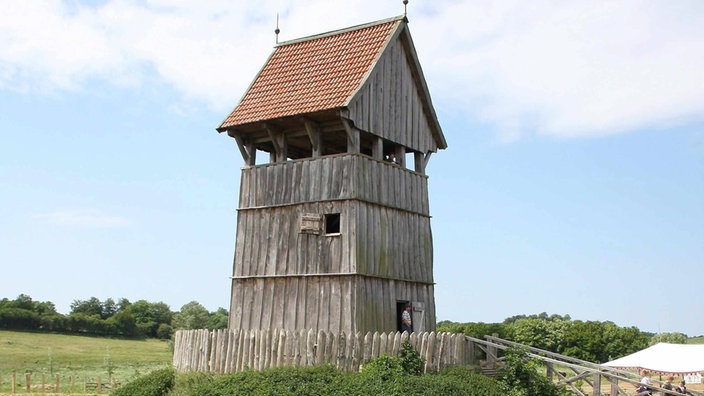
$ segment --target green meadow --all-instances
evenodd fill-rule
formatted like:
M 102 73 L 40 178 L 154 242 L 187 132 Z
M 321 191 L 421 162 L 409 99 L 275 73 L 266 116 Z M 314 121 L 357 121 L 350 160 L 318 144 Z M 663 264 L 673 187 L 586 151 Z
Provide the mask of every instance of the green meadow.
M 8 391 L 12 373 L 16 373 L 17 383 L 24 385 L 27 372 L 31 374 L 31 385 L 41 384 L 43 375 L 47 384 L 55 384 L 58 374 L 62 390 L 68 390 L 72 376 L 77 390 L 85 382 L 96 382 L 99 376 L 102 383 L 108 383 L 112 380 L 118 383 L 124 383 L 151 371 L 170 365 L 172 356 L 170 341 L 152 339 L 138 340 L 117 339 L 42 333 L 8 331 L 0 330 L 0 394 Z

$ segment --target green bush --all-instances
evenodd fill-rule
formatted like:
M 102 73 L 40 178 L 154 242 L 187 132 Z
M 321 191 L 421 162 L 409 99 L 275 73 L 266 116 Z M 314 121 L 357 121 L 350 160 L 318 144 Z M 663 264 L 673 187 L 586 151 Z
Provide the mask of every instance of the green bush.
M 408 340 L 405 340 L 402 345 L 402 348 L 400 352 L 401 365 L 406 372 L 407 373 L 413 375 L 418 375 L 422 374 L 425 363 L 424 359 L 420 356 L 419 352 L 414 349 Z
M 432 395 L 495 396 L 504 396 L 497 382 L 491 378 L 475 373 L 463 367 L 455 367 L 439 373 L 416 376 L 407 374 L 397 357 L 382 356 L 366 364 L 361 372 L 344 373 L 329 365 L 323 366 L 299 368 L 288 367 L 256 371 L 250 371 L 207 378 L 194 378 L 192 374 L 183 374 L 188 378 L 177 380 L 177 386 L 170 396 L 184 395 L 195 396 L 264 395 L 301 395 L 324 396 L 333 395 L 418 396 Z
M 401 359 L 397 357 L 393 357 L 386 355 L 381 356 L 372 360 L 364 365 L 361 371 L 364 376 L 374 378 L 382 381 L 386 381 L 405 376 L 407 373 L 401 363 Z
M 401 358 L 383 355 L 363 365 L 361 373 L 352 373 L 348 374 L 345 384 L 349 394 L 390 395 L 403 394 L 403 387 L 409 376 L 401 364 Z
M 192 395 L 192 390 L 198 387 L 205 387 L 211 385 L 214 379 L 214 375 L 210 373 L 196 372 L 191 372 L 187 373 L 176 375 L 174 388 L 169 392 L 168 396 L 188 396 Z
M 175 374 L 174 370 L 169 368 L 154 371 L 133 381 L 128 383 L 112 392 L 111 393 L 112 396 L 161 396 L 165 395 L 173 388 L 175 380 Z
M 500 373 L 499 379 L 506 395 L 511 396 L 564 396 L 571 394 L 563 388 L 559 388 L 539 372 L 540 365 L 537 361 L 528 359 L 527 352 L 519 348 L 512 347 L 507 350 L 504 362 L 505 366 Z
M 402 395 L 408 395 L 419 396 L 423 395 L 472 396 L 505 396 L 498 383 L 494 379 L 474 372 L 466 368 L 457 366 L 448 369 L 436 374 L 428 374 L 420 376 L 409 376 L 407 381 L 405 381 Z
M 277 368 L 260 371 L 248 371 L 217 377 L 210 383 L 205 383 L 197 385 L 191 395 L 198 396 L 256 395 L 330 395 L 342 380 L 343 374 L 330 365 L 300 368 L 286 367 Z

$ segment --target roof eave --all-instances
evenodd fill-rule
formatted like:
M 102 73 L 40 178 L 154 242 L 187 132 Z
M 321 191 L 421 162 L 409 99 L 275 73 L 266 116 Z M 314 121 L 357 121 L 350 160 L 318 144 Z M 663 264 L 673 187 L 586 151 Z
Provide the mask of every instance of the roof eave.
M 231 125 L 225 126 L 227 119 L 235 112 L 237 108 L 244 99 L 267 65 L 273 56 L 276 50 L 276 47 L 269 55 L 259 71 L 251 81 L 249 85 L 240 98 L 237 104 L 234 108 L 225 118 L 216 129 L 217 132 L 221 133 L 225 131 L 230 127 L 234 126 L 236 125 Z

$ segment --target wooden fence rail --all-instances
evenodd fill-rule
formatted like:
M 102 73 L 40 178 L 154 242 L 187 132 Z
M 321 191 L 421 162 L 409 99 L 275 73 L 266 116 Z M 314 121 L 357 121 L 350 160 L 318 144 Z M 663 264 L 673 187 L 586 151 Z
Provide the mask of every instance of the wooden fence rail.
M 68 384 L 62 384 L 60 375 L 58 374 L 48 377 L 42 372 L 40 379 L 36 376 L 32 380 L 33 374 L 28 372 L 23 374 L 19 374 L 13 371 L 10 375 L 9 381 L 5 382 L 4 376 L 0 376 L 0 394 L 8 393 L 13 394 L 51 393 L 90 394 L 94 395 L 96 394 L 109 393 L 112 389 L 116 389 L 118 385 L 114 380 L 106 382 L 102 382 L 100 375 L 95 379 L 90 379 L 86 377 L 79 379 L 72 375 L 68 377 Z
M 364 363 L 383 355 L 397 356 L 402 347 L 403 341 L 407 339 L 425 361 L 424 372 L 436 371 L 451 365 L 462 365 L 467 366 L 473 364 L 472 342 L 461 334 L 427 332 L 410 334 L 397 332 L 385 333 L 348 334 L 309 330 L 296 331 L 274 330 L 180 330 L 176 332 L 174 346 L 173 367 L 180 372 L 194 371 L 220 373 L 238 372 L 247 369 L 260 370 L 273 367 L 288 366 L 308 366 L 324 364 L 331 364 L 344 371 L 358 371 Z

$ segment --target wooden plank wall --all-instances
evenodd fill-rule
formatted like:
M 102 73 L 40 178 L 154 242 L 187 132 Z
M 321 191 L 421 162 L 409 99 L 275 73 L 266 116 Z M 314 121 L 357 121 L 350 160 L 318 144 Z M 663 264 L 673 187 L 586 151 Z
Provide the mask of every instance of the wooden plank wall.
M 263 208 L 238 212 L 237 231 L 233 276 L 305 274 L 351 272 L 354 268 L 351 254 L 354 250 L 350 239 L 344 236 L 354 235 L 353 229 L 354 223 L 350 205 L 345 201 L 338 201 Z M 340 213 L 340 235 L 330 236 L 301 233 L 301 217 L 309 213 L 317 214 Z
M 331 364 L 342 370 L 349 371 L 358 371 L 364 363 L 383 355 L 397 356 L 406 338 L 425 360 L 424 372 L 433 372 L 452 365 L 461 365 L 468 366 L 475 363 L 468 359 L 473 355 L 467 351 L 472 346 L 463 334 L 429 332 L 408 334 L 395 332 L 387 333 L 354 333 L 350 334 L 308 330 L 294 332 L 281 330 L 217 330 L 213 331 L 205 330 L 180 330 L 176 332 L 174 346 L 173 367 L 180 372 L 192 372 L 231 373 L 249 369 L 260 370 L 274 367 L 289 366 L 309 366 L 325 364 Z
M 316 160 L 303 160 L 282 164 L 266 165 L 243 169 L 243 198 L 238 215 L 233 275 L 240 276 L 316 273 L 359 273 L 405 280 L 432 282 L 432 241 L 427 190 L 427 177 L 390 164 L 377 161 L 362 155 L 347 154 Z M 348 177 L 339 188 L 317 188 L 315 194 L 298 178 L 289 175 L 305 172 L 315 164 L 325 165 L 317 169 L 335 169 L 350 168 L 356 176 Z M 339 212 L 341 232 L 337 237 L 301 233 L 301 217 L 306 214 L 322 214 Z
M 434 296 L 434 285 L 354 275 L 325 276 L 306 276 L 294 277 L 237 279 L 233 281 L 229 327 L 235 329 L 257 329 L 278 328 L 295 331 L 303 329 L 321 329 L 334 332 L 379 331 L 393 331 L 397 329 L 397 301 L 422 302 L 424 307 L 422 318 L 418 313 L 414 313 L 414 329 L 433 329 L 436 322 Z
M 386 207 L 368 204 L 364 202 L 354 202 L 355 223 L 356 241 L 355 269 L 357 273 L 402 280 L 416 281 L 429 283 L 433 283 L 433 254 L 430 218 L 407 212 Z
M 293 161 L 281 164 L 269 164 L 243 169 L 240 209 L 238 213 L 229 327 L 242 329 L 279 328 L 297 330 L 305 328 L 348 331 L 395 330 L 396 301 L 421 301 L 426 307 L 422 328 L 434 329 L 435 315 L 433 288 L 432 237 L 428 212 L 427 177 L 391 164 L 379 161 L 360 154 L 342 154 L 323 158 Z M 313 234 L 301 231 L 301 218 L 307 214 L 340 213 L 340 235 Z M 367 275 L 371 278 L 350 277 L 354 274 Z
M 403 280 L 408 280 L 433 283 L 433 256 L 430 218 L 403 211 L 357 201 L 343 201 L 332 203 L 309 204 L 261 209 L 238 213 L 237 237 L 233 272 L 234 276 L 346 273 L 357 273 Z M 340 213 L 340 235 L 329 236 L 301 233 L 301 217 L 307 213 Z
M 434 285 L 378 278 L 362 277 L 357 284 L 355 311 L 357 328 L 354 330 L 369 331 L 392 331 L 397 329 L 397 301 L 421 302 L 424 306 L 424 312 L 421 318 L 418 312 L 413 312 L 413 326 L 414 330 L 422 329 L 427 330 L 435 329 L 436 321 L 434 295 Z
M 422 153 L 437 151 L 437 145 L 432 135 L 428 120 L 428 115 L 424 110 L 417 83 L 406 58 L 406 51 L 399 36 L 397 40 L 389 45 L 378 61 L 368 79 L 349 104 L 349 117 L 359 129 L 367 131 Z
M 230 327 L 241 329 L 255 329 L 278 328 L 289 330 L 312 329 L 324 329 L 337 332 L 358 330 L 353 314 L 357 280 L 352 276 L 323 277 L 253 278 L 233 281 Z
M 322 157 L 317 159 L 310 158 L 280 163 L 259 165 L 242 169 L 239 203 L 240 210 L 302 203 L 349 199 L 359 199 L 424 215 L 429 216 L 427 176 L 390 163 L 376 160 L 361 154 L 347 153 Z

